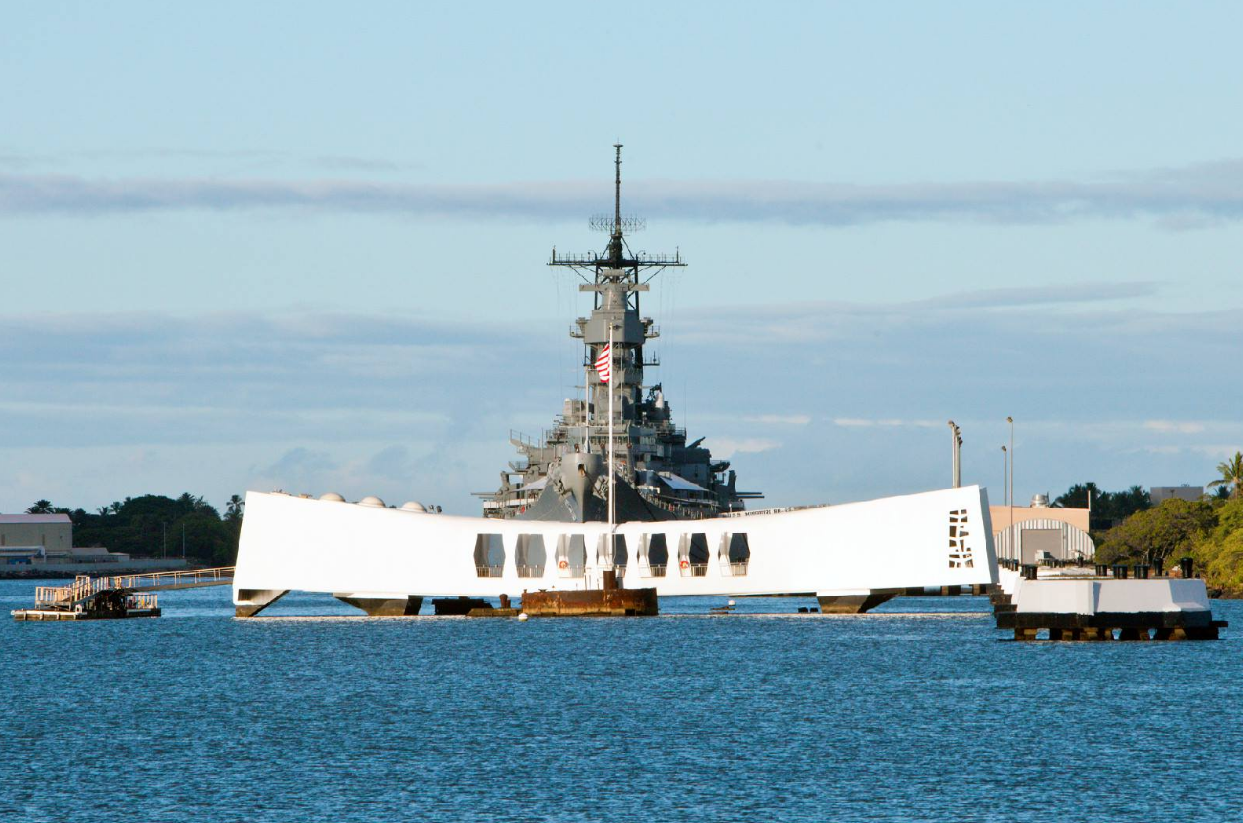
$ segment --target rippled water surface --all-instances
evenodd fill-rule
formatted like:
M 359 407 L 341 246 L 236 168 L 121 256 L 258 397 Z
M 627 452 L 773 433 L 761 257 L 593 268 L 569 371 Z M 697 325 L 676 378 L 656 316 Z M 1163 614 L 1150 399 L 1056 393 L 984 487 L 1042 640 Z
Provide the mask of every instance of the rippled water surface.
M 12 622 L 6 611 L 31 604 L 34 582 L 0 581 L 3 710 L 0 717 L 0 821 L 292 821 L 403 820 L 695 821 L 794 820 L 1218 821 L 1243 819 L 1243 662 L 1243 607 L 1215 600 L 1216 616 L 1232 621 L 1222 641 L 1197 643 L 1021 644 L 1002 640 L 981 598 L 903 598 L 863 618 L 792 614 L 806 600 L 740 599 L 738 615 L 708 616 L 719 600 L 671 599 L 660 618 L 507 620 L 452 618 L 363 619 L 329 598 L 291 595 L 254 621 L 233 620 L 228 588 L 161 593 L 162 619 L 46 624 Z

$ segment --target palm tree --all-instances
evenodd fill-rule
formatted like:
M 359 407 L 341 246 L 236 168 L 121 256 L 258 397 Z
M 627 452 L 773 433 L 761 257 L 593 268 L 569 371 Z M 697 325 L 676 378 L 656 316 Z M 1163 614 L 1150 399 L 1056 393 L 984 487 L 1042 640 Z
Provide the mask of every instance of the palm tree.
M 232 521 L 240 520 L 243 516 L 244 502 L 240 495 L 234 494 L 230 498 L 226 505 L 227 509 L 226 519 Z
M 1210 488 L 1220 486 L 1232 486 L 1231 500 L 1243 497 L 1243 452 L 1236 451 L 1235 455 L 1230 459 L 1219 464 L 1217 470 L 1221 473 L 1222 477 L 1207 484 Z

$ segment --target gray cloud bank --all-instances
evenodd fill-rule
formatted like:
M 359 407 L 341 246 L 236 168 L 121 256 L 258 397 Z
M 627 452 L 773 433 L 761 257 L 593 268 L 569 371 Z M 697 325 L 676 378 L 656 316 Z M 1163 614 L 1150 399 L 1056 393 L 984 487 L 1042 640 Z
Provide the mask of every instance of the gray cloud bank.
M 710 221 L 773 221 L 798 225 L 851 225 L 890 221 L 980 221 L 1007 224 L 1045 224 L 1092 218 L 1117 219 L 1150 218 L 1169 229 L 1185 229 L 1243 217 L 1243 159 L 1176 168 L 1113 173 L 1084 181 L 994 181 L 865 185 L 824 182 L 639 180 L 626 183 L 626 206 L 647 216 Z M 538 181 L 490 185 L 391 184 L 345 179 L 294 181 L 252 178 L 89 178 L 71 175 L 19 173 L 0 175 L 0 215 L 47 214 L 94 215 L 166 210 L 310 209 L 343 212 L 541 219 L 577 219 L 606 202 L 607 187 L 596 181 Z
M 951 416 L 965 425 L 967 472 L 991 472 L 1007 413 L 1020 419 L 1025 477 L 1041 491 L 1088 477 L 1113 484 L 1193 482 L 1240 433 L 1210 422 L 1232 419 L 1237 402 L 1229 383 L 1243 357 L 1235 314 L 1223 311 L 1181 315 L 1113 309 L 1091 301 L 1073 313 L 1039 295 L 1022 293 L 970 295 L 943 305 L 915 303 L 865 307 L 823 303 L 687 312 L 660 342 L 664 366 L 648 378 L 665 381 L 680 423 L 733 457 L 745 487 L 765 490 L 776 504 L 850 499 L 929 488 L 944 482 L 941 425 Z M 536 435 L 574 392 L 576 345 L 562 337 L 559 321 L 517 325 L 382 315 L 241 313 L 179 316 L 138 313 L 0 316 L 1 452 L 20 471 L 23 455 L 72 454 L 75 476 L 97 477 L 99 503 L 145 490 L 154 465 L 183 480 L 174 491 L 200 488 L 220 500 L 243 487 L 372 493 L 399 500 L 432 496 L 462 513 L 475 511 L 469 492 L 489 488 L 513 453 L 507 441 L 510 427 Z M 61 499 L 53 477 L 0 485 L 9 497 Z M 105 455 L 142 454 L 136 462 L 107 463 Z

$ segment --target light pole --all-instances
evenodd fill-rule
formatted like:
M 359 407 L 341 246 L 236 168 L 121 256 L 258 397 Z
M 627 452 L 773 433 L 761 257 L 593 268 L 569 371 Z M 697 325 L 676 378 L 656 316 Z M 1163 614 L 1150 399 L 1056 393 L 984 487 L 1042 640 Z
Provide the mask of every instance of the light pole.
M 1008 499 L 1008 451 L 1007 446 L 1003 444 L 1000 449 L 1003 453 L 1003 504 L 1007 503 Z M 1010 539 L 1007 532 L 1007 541 Z
M 1013 532 L 1014 518 L 1014 488 L 1013 484 L 1014 462 L 1014 422 L 1012 416 L 1007 416 L 1006 420 L 1009 425 L 1010 441 L 1008 454 L 1009 458 L 1008 496 L 1010 540 L 1013 554 L 1016 560 L 1021 560 L 1018 554 L 1018 545 Z
M 961 447 L 963 442 L 960 427 L 954 426 L 955 442 L 955 467 L 954 488 L 961 488 Z
M 961 485 L 961 459 L 960 448 L 962 444 L 961 429 L 951 420 L 947 422 L 950 428 L 952 437 L 952 488 L 959 488 Z
M 958 437 L 957 433 L 958 429 L 952 418 L 947 423 L 951 431 L 951 453 L 952 457 L 951 470 L 951 486 L 957 489 L 958 465 L 958 450 L 957 443 Z

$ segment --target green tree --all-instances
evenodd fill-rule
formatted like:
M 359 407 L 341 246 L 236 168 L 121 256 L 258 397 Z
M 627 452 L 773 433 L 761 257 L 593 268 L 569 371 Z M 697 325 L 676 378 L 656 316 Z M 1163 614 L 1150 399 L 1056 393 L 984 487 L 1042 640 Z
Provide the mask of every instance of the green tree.
M 1217 509 L 1217 526 L 1198 542 L 1193 556 L 1203 572 L 1208 588 L 1236 596 L 1243 595 L 1243 496 L 1229 500 Z
M 1067 491 L 1052 501 L 1052 506 L 1062 508 L 1095 508 L 1103 494 L 1094 482 L 1087 482 L 1072 485 Z
M 1206 501 L 1187 501 L 1179 499 L 1171 499 L 1163 502 L 1160 506 L 1137 512 L 1118 525 L 1109 530 L 1096 552 L 1097 562 L 1108 563 L 1112 562 L 1151 563 L 1158 558 L 1169 561 L 1193 554 L 1196 547 L 1217 524 L 1218 518 L 1213 505 Z
M 71 514 L 71 510 L 67 508 L 53 506 L 48 500 L 38 500 L 35 504 L 27 509 L 25 513 L 38 514 L 58 513 L 67 514 Z
M 1216 487 L 1230 487 L 1232 490 L 1230 495 L 1231 499 L 1236 499 L 1243 495 L 1243 452 L 1236 451 L 1235 455 L 1227 461 L 1221 463 L 1216 467 L 1222 477 L 1212 481 L 1207 485 L 1211 488 Z
M 1090 507 L 1092 512 L 1089 529 L 1095 533 L 1102 532 L 1120 523 L 1136 512 L 1151 508 L 1151 500 L 1148 492 L 1142 486 L 1133 486 L 1124 491 L 1115 492 L 1101 491 L 1095 483 L 1087 482 L 1074 485 L 1052 502 L 1053 507 L 1074 508 L 1081 508 Z
M 144 495 L 126 499 L 94 512 L 77 509 L 71 515 L 75 528 L 75 544 L 82 546 L 100 546 L 136 557 L 155 556 L 181 557 L 183 533 L 186 559 L 195 563 L 211 565 L 232 565 L 235 561 L 241 524 L 241 509 L 225 518 L 201 497 L 186 492 L 175 499 L 160 495 Z

